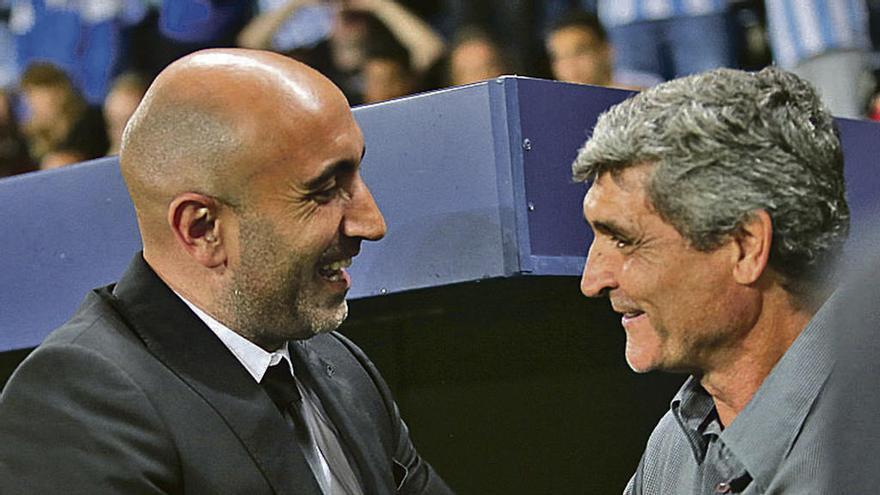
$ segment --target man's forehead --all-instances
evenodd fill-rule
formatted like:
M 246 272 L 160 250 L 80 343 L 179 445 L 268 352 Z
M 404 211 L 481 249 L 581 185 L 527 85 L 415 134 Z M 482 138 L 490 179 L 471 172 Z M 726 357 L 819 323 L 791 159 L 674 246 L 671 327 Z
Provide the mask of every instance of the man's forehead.
M 306 178 L 303 182 L 307 189 L 317 189 L 332 178 L 338 175 L 357 172 L 366 150 L 362 146 L 360 155 L 344 155 L 328 160 L 321 164 L 316 170 L 312 170 L 310 177 Z
M 358 167 L 366 151 L 364 138 L 362 133 L 352 117 L 336 119 L 332 122 L 326 122 L 324 126 L 315 126 L 310 130 L 299 136 L 301 138 L 296 145 L 297 151 L 296 156 L 300 166 L 307 176 L 306 181 L 323 174 L 329 168 L 339 163 L 348 163 L 347 168 Z
M 608 185 L 606 184 L 609 180 L 606 173 L 596 178 L 589 187 L 583 201 L 582 205 L 584 218 L 591 223 L 595 221 L 597 216 L 602 216 L 602 210 L 608 207 L 609 203 L 613 202 L 614 196 L 613 191 L 610 191 Z
M 648 179 L 654 167 L 654 164 L 644 163 L 600 172 L 589 185 L 587 195 L 605 194 L 609 191 L 623 192 L 628 193 L 635 193 L 645 188 Z
M 654 166 L 653 164 L 640 164 L 616 170 L 603 172 L 597 176 L 590 186 L 584 198 L 583 204 L 584 216 L 589 221 L 598 220 L 597 216 L 607 217 L 626 218 L 626 212 L 632 211 L 637 205 L 633 203 L 633 199 L 639 201 L 639 207 L 643 201 L 644 206 L 650 208 L 645 191 L 646 182 Z
M 623 167 L 610 170 L 604 174 L 609 179 L 615 183 L 619 188 L 626 191 L 633 192 L 639 189 L 644 189 L 648 182 L 656 167 L 656 162 L 641 162 Z
M 359 155 L 363 141 L 363 135 L 352 114 L 350 108 L 344 99 L 325 99 L 321 101 L 321 112 L 313 112 L 302 107 L 296 102 L 283 98 L 267 100 L 267 106 L 259 109 L 259 114 L 254 110 L 249 117 L 253 122 L 253 131 L 257 140 L 265 140 L 268 132 L 277 135 L 279 140 L 273 146 L 279 146 L 287 152 L 296 151 L 311 153 L 327 148 L 329 153 L 332 149 L 356 147 Z

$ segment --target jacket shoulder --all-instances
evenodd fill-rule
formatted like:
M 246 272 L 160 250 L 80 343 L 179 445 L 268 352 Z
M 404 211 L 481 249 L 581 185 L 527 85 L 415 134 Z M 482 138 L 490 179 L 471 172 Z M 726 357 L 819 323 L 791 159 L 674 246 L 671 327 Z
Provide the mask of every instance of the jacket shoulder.
M 97 334 L 114 330 L 116 334 L 128 327 L 110 303 L 107 294 L 112 290 L 112 286 L 96 289 L 88 293 L 72 316 L 63 324 L 51 332 L 37 348 L 49 345 L 61 345 L 77 342 L 82 345 L 86 344 Z M 106 340 L 103 336 L 100 340 Z
M 103 479 L 127 480 L 131 487 L 172 486 L 180 476 L 172 463 L 158 462 L 163 459 L 175 459 L 175 447 L 168 439 L 166 425 L 149 397 L 132 374 L 127 362 L 117 356 L 137 346 L 120 345 L 121 339 L 135 338 L 124 333 L 97 302 L 88 297 L 80 311 L 68 322 L 57 329 L 23 362 L 12 376 L 0 396 L 0 485 L 16 493 L 51 493 L 74 492 L 109 493 L 112 487 L 97 487 L 94 480 Z M 45 466 L 54 466 L 51 476 L 46 476 Z M 140 493 L 153 493 L 136 489 Z

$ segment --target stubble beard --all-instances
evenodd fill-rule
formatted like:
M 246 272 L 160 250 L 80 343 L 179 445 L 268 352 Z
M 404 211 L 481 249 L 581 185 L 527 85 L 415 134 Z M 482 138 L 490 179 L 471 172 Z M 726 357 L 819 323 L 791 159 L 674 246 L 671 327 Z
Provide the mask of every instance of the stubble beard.
M 235 329 L 245 337 L 264 348 L 274 350 L 290 340 L 308 339 L 318 334 L 332 331 L 339 327 L 348 315 L 348 306 L 344 296 L 328 296 L 320 292 L 320 287 L 309 287 L 310 280 L 320 284 L 315 273 L 315 265 L 308 257 L 279 245 L 274 227 L 262 220 L 252 216 L 243 220 L 240 233 L 241 265 L 233 277 L 230 288 L 226 291 L 226 304 L 236 325 Z

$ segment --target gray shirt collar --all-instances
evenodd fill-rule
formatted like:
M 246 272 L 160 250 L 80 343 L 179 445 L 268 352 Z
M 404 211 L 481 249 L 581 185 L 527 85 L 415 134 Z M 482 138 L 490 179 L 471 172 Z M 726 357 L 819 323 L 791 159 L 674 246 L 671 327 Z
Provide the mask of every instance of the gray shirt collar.
M 747 405 L 730 426 L 720 433 L 720 439 L 746 468 L 753 479 L 762 487 L 768 486 L 779 466 L 792 447 L 813 404 L 830 374 L 833 363 L 828 317 L 829 300 L 816 314 L 772 370 Z M 703 461 L 711 435 L 718 433 L 717 415 L 712 398 L 692 375 L 681 388 L 671 402 L 672 413 L 690 443 L 698 464 Z

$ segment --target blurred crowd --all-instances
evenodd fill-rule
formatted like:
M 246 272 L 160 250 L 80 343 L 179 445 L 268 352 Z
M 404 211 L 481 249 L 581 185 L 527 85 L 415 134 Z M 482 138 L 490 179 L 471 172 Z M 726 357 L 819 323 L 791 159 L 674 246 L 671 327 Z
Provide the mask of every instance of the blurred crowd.
M 305 62 L 328 76 L 343 89 L 352 105 L 373 103 L 427 90 L 475 82 L 507 74 L 552 78 L 568 82 L 639 89 L 684 75 L 722 66 L 755 69 L 774 63 L 815 83 L 834 115 L 880 120 L 875 50 L 880 40 L 880 0 L 272 0 L 0 0 L 0 177 L 61 166 L 116 153 L 124 126 L 154 76 L 172 60 L 201 48 L 235 46 L 273 50 Z

